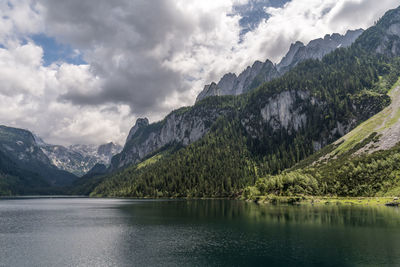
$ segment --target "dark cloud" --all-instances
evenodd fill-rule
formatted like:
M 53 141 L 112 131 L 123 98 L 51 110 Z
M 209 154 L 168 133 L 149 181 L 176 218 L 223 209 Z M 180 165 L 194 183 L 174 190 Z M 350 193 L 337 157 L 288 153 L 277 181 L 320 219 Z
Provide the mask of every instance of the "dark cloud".
M 94 72 L 99 73 L 103 81 L 102 86 L 99 92 L 83 92 L 77 88 L 66 93 L 60 96 L 60 100 L 66 100 L 78 105 L 98 105 L 106 103 L 122 103 L 127 104 L 131 107 L 131 111 L 137 114 L 145 114 L 148 110 L 163 112 L 163 107 L 158 103 L 162 103 L 168 95 L 177 90 L 181 89 L 181 75 L 169 69 L 163 68 L 157 60 L 145 58 L 145 62 L 141 62 L 129 59 L 129 56 L 137 58 L 131 54 L 126 52 L 123 64 L 112 65 L 106 58 L 103 63 L 109 64 L 106 69 L 102 68 Z
M 85 60 L 90 64 L 93 75 L 99 77 L 102 82 L 101 89 L 94 92 L 88 91 L 81 88 L 73 88 L 59 97 L 59 101 L 68 101 L 76 105 L 100 105 L 106 103 L 121 103 L 129 105 L 133 114 L 144 115 L 149 112 L 156 113 L 166 113 L 171 105 L 165 105 L 166 99 L 176 92 L 188 95 L 188 91 L 192 89 L 185 78 L 188 74 L 166 67 L 164 63 L 170 61 L 178 53 L 185 49 L 185 44 L 188 39 L 196 39 L 195 32 L 213 33 L 216 24 L 220 23 L 220 17 L 200 10 L 196 11 L 197 18 L 179 8 L 176 1 L 168 0 L 119 0 L 115 1 L 103 0 L 76 0 L 64 1 L 44 0 L 47 33 L 56 37 L 59 41 L 67 43 L 83 51 Z M 279 0 L 269 1 L 251 0 L 248 4 L 234 7 L 233 13 L 247 18 L 246 22 L 241 21 L 243 27 L 250 23 L 253 30 L 266 14 L 263 8 L 267 6 L 282 6 L 289 0 Z M 190 50 L 207 45 L 207 36 L 204 40 L 192 41 Z M 192 103 L 190 101 L 182 104 Z
M 79 0 L 61 1 L 48 0 L 43 2 L 46 9 L 45 16 L 48 34 L 53 35 L 60 41 L 69 43 L 83 51 L 85 60 L 91 65 L 91 70 L 94 76 L 98 76 L 104 83 L 100 91 L 82 93 L 80 89 L 76 88 L 60 96 L 60 100 L 69 101 L 78 105 L 97 105 L 105 103 L 124 103 L 129 105 L 135 114 L 144 114 L 148 111 L 163 111 L 162 102 L 175 91 L 189 89 L 182 87 L 182 74 L 163 66 L 163 62 L 176 52 L 181 50 L 183 41 L 196 28 L 190 18 L 175 6 L 172 1 L 158 0 L 138 0 L 134 1 L 126 0 L 112 1 L 104 0 L 83 1 Z M 206 18 L 204 26 L 211 29 L 210 20 Z M 161 50 L 161 54 L 157 54 L 157 49 Z

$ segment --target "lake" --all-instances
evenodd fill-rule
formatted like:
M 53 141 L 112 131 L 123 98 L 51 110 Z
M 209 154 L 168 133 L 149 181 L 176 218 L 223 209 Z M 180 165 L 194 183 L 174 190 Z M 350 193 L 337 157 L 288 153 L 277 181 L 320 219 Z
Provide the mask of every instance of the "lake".
M 0 200 L 0 266 L 400 266 L 400 208 L 377 207 L 325 206 L 320 207 L 259 205 L 240 201 L 218 200 L 205 200 L 183 201 L 68 198 L 24 198 L 18 199 Z

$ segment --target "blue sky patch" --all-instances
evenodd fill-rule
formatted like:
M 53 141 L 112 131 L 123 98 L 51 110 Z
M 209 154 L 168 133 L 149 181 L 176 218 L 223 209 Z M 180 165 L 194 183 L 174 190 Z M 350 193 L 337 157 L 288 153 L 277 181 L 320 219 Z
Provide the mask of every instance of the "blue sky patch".
M 291 0 L 249 0 L 248 4 L 242 5 L 237 5 L 233 7 L 234 14 L 238 14 L 242 17 L 239 22 L 242 29 L 240 35 L 242 36 L 248 32 L 253 30 L 258 27 L 258 26 L 262 20 L 270 18 L 264 9 L 268 7 L 276 7 L 274 8 L 282 7 Z
M 83 59 L 81 54 L 77 54 L 74 50 L 70 45 L 62 44 L 56 41 L 56 39 L 43 34 L 32 35 L 31 38 L 35 43 L 35 44 L 41 46 L 43 50 L 44 55 L 43 56 L 45 66 L 48 66 L 55 62 L 65 62 L 76 65 L 83 64 L 87 64 Z

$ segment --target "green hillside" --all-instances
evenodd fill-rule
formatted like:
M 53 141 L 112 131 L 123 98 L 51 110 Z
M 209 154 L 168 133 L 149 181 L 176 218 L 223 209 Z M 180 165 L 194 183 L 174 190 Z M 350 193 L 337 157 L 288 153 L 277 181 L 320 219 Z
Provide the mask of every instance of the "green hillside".
M 341 196 L 396 196 L 400 194 L 400 138 L 399 134 L 400 120 L 399 112 L 400 94 L 400 79 L 389 92 L 391 99 L 391 104 L 383 110 L 357 127 L 352 131 L 333 144 L 325 148 L 311 157 L 279 175 L 260 178 L 255 185 L 245 189 L 245 198 L 254 199 L 269 195 L 293 196 L 298 195 L 313 195 L 318 196 L 322 195 Z

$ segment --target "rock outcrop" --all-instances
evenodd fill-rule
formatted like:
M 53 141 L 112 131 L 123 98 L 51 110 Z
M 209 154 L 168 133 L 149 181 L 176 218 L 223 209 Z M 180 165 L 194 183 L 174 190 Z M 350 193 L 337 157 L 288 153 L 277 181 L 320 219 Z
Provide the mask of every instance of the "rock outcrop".
M 253 65 L 248 67 L 238 76 L 232 73 L 225 74 L 218 83 L 211 83 L 210 85 L 206 85 L 201 93 L 197 96 L 196 101 L 197 102 L 205 98 L 210 96 L 231 95 L 237 95 L 245 93 L 265 82 L 269 81 L 279 76 L 279 74 L 273 63 L 268 60 L 265 62 L 256 61 Z
M 281 128 L 288 129 L 291 127 L 296 131 L 302 126 L 306 124 L 307 118 L 305 114 L 301 112 L 303 107 L 295 107 L 295 102 L 302 101 L 306 99 L 311 98 L 309 92 L 301 91 L 286 91 L 277 95 L 269 100 L 261 110 L 261 115 L 264 123 L 268 123 L 275 131 Z
M 138 162 L 149 154 L 163 147 L 168 144 L 177 143 L 185 146 L 198 140 L 208 132 L 211 126 L 220 116 L 228 113 L 232 110 L 227 107 L 220 107 L 217 105 L 199 104 L 192 107 L 179 109 L 171 113 L 163 120 L 149 125 L 147 119 L 138 119 L 136 123 L 131 130 L 126 143 L 121 153 L 113 157 L 110 170 L 112 171 L 126 166 Z
M 273 132 L 284 130 L 286 132 L 290 133 L 297 132 L 302 127 L 306 126 L 308 118 L 305 109 L 306 106 L 318 106 L 322 104 L 306 91 L 298 91 L 292 90 L 290 91 L 285 91 L 277 94 L 267 99 L 263 104 L 259 110 L 259 114 L 250 113 L 244 115 L 241 121 L 242 124 L 248 133 L 252 138 L 263 138 L 265 126 L 267 126 Z
M 335 33 L 331 35 L 327 35 L 323 38 L 316 39 L 311 41 L 306 45 L 299 41 L 291 45 L 289 51 L 277 66 L 279 73 L 282 74 L 294 67 L 299 63 L 305 60 L 310 59 L 322 59 L 326 55 L 334 50 L 338 48 L 345 47 L 349 47 L 363 32 L 362 28 L 357 30 L 351 31 L 352 30 L 347 31 L 345 35 L 342 35 Z
M 362 43 L 365 48 L 374 52 L 385 55 L 389 57 L 395 57 L 400 56 L 400 6 L 396 9 L 388 11 L 386 15 L 381 19 L 375 27 L 369 29 L 363 39 L 358 43 Z

